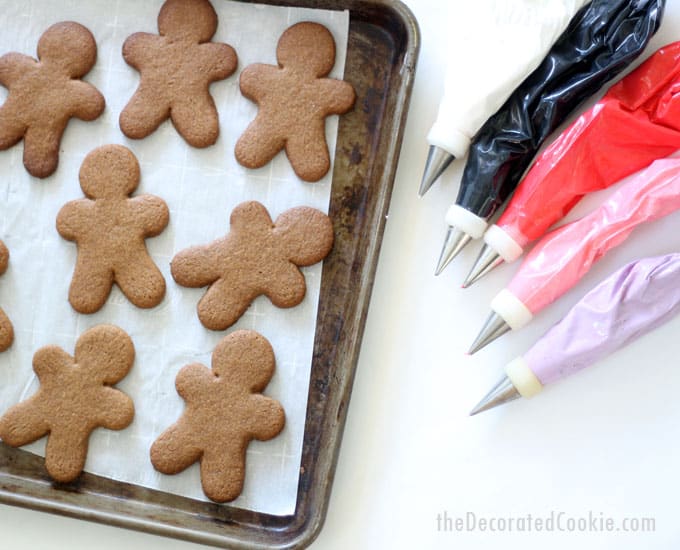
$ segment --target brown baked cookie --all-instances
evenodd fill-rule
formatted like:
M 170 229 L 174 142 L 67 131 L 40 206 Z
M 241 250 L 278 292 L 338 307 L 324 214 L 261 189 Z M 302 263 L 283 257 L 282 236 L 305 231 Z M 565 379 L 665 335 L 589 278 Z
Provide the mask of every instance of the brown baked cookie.
M 178 253 L 172 260 L 171 273 L 176 282 L 183 286 L 195 288 L 209 286 L 208 290 L 198 303 L 198 316 L 203 325 L 212 330 L 224 330 L 236 322 L 258 295 L 265 295 L 277 306 L 283 308 L 293 307 L 302 302 L 306 292 L 305 278 L 297 266 L 311 266 L 327 256 L 333 246 L 333 227 L 329 217 L 320 211 L 309 207 L 297 207 L 285 211 L 273 223 L 265 207 L 257 201 L 241 203 L 233 210 L 230 220 L 230 233 L 208 245 L 191 247 Z
M 140 171 L 137 159 L 128 148 L 118 145 L 106 145 L 93 150 L 85 159 L 80 170 L 80 185 L 87 198 L 69 202 L 59 212 L 56 225 L 59 233 L 64 239 L 76 242 L 78 249 L 77 261 L 69 293 L 69 300 L 73 308 L 80 313 L 94 313 L 104 305 L 115 282 L 132 303 L 141 308 L 150 308 L 160 304 L 165 294 L 165 280 L 147 251 L 145 239 L 159 235 L 169 223 L 169 212 L 166 203 L 158 197 L 147 194 L 129 197 L 139 185 Z
M 199 460 L 203 492 L 213 501 L 224 502 L 234 500 L 242 491 L 245 473 L 246 450 L 251 440 L 270 440 L 280 433 L 285 424 L 285 413 L 279 402 L 261 394 L 274 374 L 275 358 L 271 345 L 264 337 L 253 331 L 240 330 L 228 335 L 219 342 L 212 355 L 212 370 L 200 364 L 192 364 L 182 368 L 176 378 L 176 390 L 186 403 L 185 411 L 175 424 L 163 432 L 153 444 L 150 451 L 151 462 L 158 471 L 171 475 L 179 473 Z
M 39 61 L 18 53 L 9 53 L 0 57 L 0 83 L 9 90 L 7 99 L 0 109 L 0 150 L 5 150 L 24 140 L 23 162 L 28 172 L 35 177 L 44 178 L 54 173 L 58 166 L 61 137 L 71 117 L 91 122 L 101 115 L 105 107 L 104 97 L 94 86 L 79 79 L 90 71 L 95 64 L 97 52 L 96 42 L 89 30 L 76 22 L 61 22 L 49 27 L 39 40 L 37 51 Z
M 164 120 L 170 118 L 179 134 L 193 147 L 206 147 L 215 143 L 219 134 L 218 114 L 209 89 L 210 83 L 228 78 L 237 68 L 237 56 L 235 50 L 227 44 L 209 42 L 217 30 L 217 14 L 208 0 L 167 0 L 161 8 L 158 19 L 159 35 L 137 33 L 130 36 L 123 45 L 123 57 L 128 64 L 140 72 L 140 85 L 120 116 L 120 128 L 126 136 L 135 139 L 142 139 L 154 132 Z
M 57 346 L 47 346 L 37 351 L 33 359 L 33 368 L 41 385 L 35 395 L 9 409 L 0 420 L 0 437 L 8 446 L 17 447 L 31 443 L 47 435 L 48 439 L 45 454 L 45 465 L 50 476 L 60 482 L 68 482 L 78 477 L 85 465 L 90 434 L 97 426 L 113 430 L 122 430 L 131 423 L 134 415 L 134 404 L 127 395 L 111 386 L 123 379 L 132 367 L 135 354 L 133 343 L 124 331 L 113 325 L 99 325 L 84 332 L 77 341 L 74 358 Z
M 0 308 L 0 352 L 4 351 L 10 347 L 14 339 L 14 332 L 12 324 L 2 308 Z M 0 275 L 4 274 L 7 269 L 9 260 L 9 252 L 4 243 L 0 240 Z
M 311 182 L 320 180 L 330 169 L 330 160 L 325 135 L 325 118 L 332 114 L 341 114 L 351 110 L 355 100 L 354 88 L 348 82 L 326 78 L 334 66 L 336 54 L 334 40 L 330 32 L 322 25 L 310 22 L 303 22 L 294 25 L 285 31 L 278 42 L 277 53 L 278 66 L 262 64 L 253 64 L 244 69 L 240 77 L 240 89 L 244 96 L 258 104 L 259 108 L 258 115 L 237 142 L 234 154 L 238 162 L 249 169 L 262 167 L 284 148 L 295 173 L 303 180 Z

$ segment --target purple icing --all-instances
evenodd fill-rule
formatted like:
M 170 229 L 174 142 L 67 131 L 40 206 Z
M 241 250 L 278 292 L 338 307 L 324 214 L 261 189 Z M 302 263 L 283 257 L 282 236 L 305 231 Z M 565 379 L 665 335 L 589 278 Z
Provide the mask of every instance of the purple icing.
M 664 323 L 680 312 L 680 253 L 644 259 L 627 264 L 588 293 L 523 356 L 529 367 L 544 385 L 565 377 L 596 362 Z

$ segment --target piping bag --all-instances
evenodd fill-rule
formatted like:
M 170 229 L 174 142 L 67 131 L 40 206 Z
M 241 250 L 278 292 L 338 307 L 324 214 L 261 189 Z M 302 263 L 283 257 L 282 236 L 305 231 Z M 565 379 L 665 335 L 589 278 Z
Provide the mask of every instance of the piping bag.
M 665 157 L 680 149 L 680 42 L 675 42 L 660 49 L 638 68 L 612 87 L 600 101 L 582 115 L 543 152 L 520 184 L 502 216 L 484 235 L 485 245 L 464 286 L 468 286 L 505 261 L 513 261 L 519 257 L 528 243 L 539 238 L 555 223 L 564 217 L 585 194 L 609 187 L 624 177 L 646 166 L 655 159 Z
M 680 209 L 680 158 L 670 158 L 657 161 L 628 181 L 597 209 L 581 219 L 561 227 L 547 235 L 532 249 L 508 286 L 495 297 L 491 305 L 493 312 L 470 350 L 472 354 L 511 329 L 516 330 L 527 324 L 535 315 L 560 297 L 580 281 L 597 261 L 609 251 L 623 243 L 637 226 L 666 216 Z
M 555 382 L 595 363 L 665 323 L 680 312 L 680 254 L 675 254 L 643 259 L 627 264 L 589 292 L 556 324 L 523 355 L 505 366 L 505 375 L 469 414 L 474 415 L 520 397 L 530 397 L 540 392 L 544 385 Z
M 575 13 L 588 0 L 477 0 L 473 2 L 457 2 L 454 21 L 459 26 L 451 31 L 448 50 L 454 56 L 447 67 L 444 94 L 440 103 L 436 120 L 427 137 L 430 147 L 419 194 L 424 195 L 431 186 L 453 160 L 464 156 L 473 137 L 484 123 L 506 100 L 523 79 L 535 69 L 564 30 Z M 475 55 L 464 55 L 472 50 Z
M 487 221 L 514 190 L 533 157 L 547 137 L 578 105 L 637 58 L 659 26 L 663 14 L 664 0 L 593 0 L 578 12 L 540 65 L 515 91 L 497 113 L 486 122 L 472 142 L 455 204 L 447 211 L 446 220 L 449 227 L 436 272 L 440 273 L 471 239 L 481 237 L 487 227 Z

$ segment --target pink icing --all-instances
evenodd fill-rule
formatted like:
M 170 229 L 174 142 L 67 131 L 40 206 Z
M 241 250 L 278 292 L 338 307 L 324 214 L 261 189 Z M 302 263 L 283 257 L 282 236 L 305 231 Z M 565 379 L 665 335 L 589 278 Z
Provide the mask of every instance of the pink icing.
M 680 312 L 680 254 L 676 254 L 644 259 L 626 265 L 589 292 L 522 357 L 543 385 L 565 377 L 596 362 L 664 323 Z
M 680 158 L 658 160 L 631 179 L 598 208 L 586 217 L 551 232 L 533 248 L 508 286 L 510 290 L 534 315 L 550 304 L 575 285 L 606 252 L 624 242 L 635 228 L 640 224 L 658 219 L 680 209 Z

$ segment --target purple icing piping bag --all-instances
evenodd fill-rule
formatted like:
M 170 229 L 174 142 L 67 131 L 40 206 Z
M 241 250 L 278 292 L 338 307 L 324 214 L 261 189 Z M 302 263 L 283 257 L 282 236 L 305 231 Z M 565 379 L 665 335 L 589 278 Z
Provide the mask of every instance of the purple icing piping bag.
M 663 256 L 643 259 L 627 264 L 589 292 L 555 325 L 522 356 L 506 365 L 504 377 L 469 414 L 474 415 L 520 397 L 530 397 L 540 392 L 544 385 L 559 380 L 593 364 L 650 331 L 665 323 L 680 312 L 680 254 L 676 253 Z

